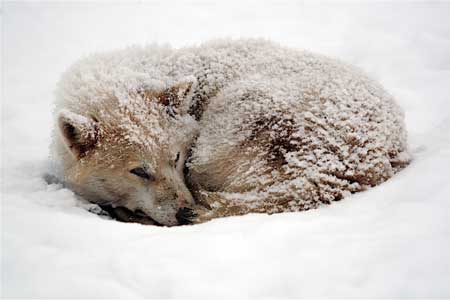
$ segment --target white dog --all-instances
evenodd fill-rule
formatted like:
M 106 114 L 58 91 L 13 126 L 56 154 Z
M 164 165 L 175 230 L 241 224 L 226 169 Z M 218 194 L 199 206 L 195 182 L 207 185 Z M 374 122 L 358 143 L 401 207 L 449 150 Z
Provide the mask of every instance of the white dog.
M 153 223 L 171 226 L 222 216 L 242 214 L 250 212 L 277 212 L 306 210 L 341 199 L 347 195 L 381 183 L 391 177 L 409 162 L 403 114 L 390 95 L 379 85 L 354 67 L 326 57 L 282 47 L 263 40 L 221 40 L 207 43 L 198 47 L 175 49 L 154 46 L 129 49 L 91 56 L 78 62 L 63 77 L 57 89 L 54 155 L 60 166 L 66 183 L 75 191 L 92 202 L 113 207 L 123 207 Z

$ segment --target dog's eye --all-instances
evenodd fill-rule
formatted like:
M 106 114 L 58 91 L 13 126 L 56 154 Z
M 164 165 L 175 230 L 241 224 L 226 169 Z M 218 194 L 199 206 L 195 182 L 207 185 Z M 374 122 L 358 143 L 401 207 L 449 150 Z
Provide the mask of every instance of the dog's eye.
M 180 152 L 178 152 L 175 159 L 175 164 L 177 164 L 179 160 L 180 156 Z
M 131 170 L 130 169 L 130 174 L 131 173 L 139 177 L 149 180 L 153 180 L 155 178 L 152 175 L 147 172 L 144 168 L 138 167 L 139 168 L 135 168 Z

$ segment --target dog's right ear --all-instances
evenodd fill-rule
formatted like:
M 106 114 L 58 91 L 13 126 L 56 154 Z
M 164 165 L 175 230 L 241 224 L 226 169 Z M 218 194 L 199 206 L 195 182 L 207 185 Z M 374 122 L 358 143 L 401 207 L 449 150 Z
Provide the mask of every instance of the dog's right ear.
M 98 139 L 98 127 L 97 122 L 93 120 L 66 110 L 62 110 L 58 116 L 58 124 L 59 132 L 65 145 L 75 158 L 79 159 L 85 156 L 89 150 L 93 149 L 97 143 Z

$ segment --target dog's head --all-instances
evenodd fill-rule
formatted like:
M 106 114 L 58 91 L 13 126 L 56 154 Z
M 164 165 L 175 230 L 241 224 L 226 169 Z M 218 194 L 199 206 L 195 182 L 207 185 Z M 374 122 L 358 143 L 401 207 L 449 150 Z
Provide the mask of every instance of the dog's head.
M 191 83 L 184 83 L 160 90 L 140 90 L 132 94 L 126 102 L 110 99 L 101 105 L 90 107 L 89 111 L 76 113 L 65 110 L 60 112 L 57 120 L 59 136 L 71 162 L 66 164 L 65 175 L 68 185 L 78 193 L 94 203 L 116 207 L 124 207 L 129 210 L 143 212 L 157 223 L 169 226 L 188 223 L 190 216 L 189 209 L 194 206 L 194 200 L 184 181 L 183 169 L 187 155 L 196 131 L 196 122 L 181 107 L 191 88 Z

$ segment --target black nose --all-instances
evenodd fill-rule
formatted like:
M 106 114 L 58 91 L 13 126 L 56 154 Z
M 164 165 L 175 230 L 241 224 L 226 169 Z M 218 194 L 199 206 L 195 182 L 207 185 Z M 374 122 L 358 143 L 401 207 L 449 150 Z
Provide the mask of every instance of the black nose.
M 179 224 L 180 225 L 184 225 L 193 224 L 192 219 L 196 217 L 198 215 L 194 213 L 192 209 L 185 207 L 179 209 L 175 216 Z

